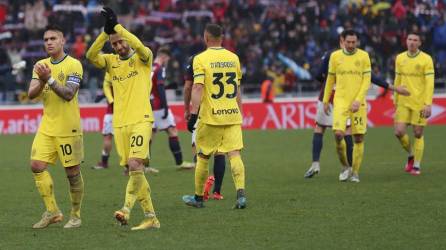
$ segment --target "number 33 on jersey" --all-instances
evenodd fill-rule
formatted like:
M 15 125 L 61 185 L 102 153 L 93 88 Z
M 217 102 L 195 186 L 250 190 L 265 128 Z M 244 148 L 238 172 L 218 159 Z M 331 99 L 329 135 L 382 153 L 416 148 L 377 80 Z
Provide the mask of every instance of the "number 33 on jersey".
M 237 103 L 238 88 L 242 77 L 240 62 L 237 55 L 221 47 L 211 47 L 203 52 L 195 56 L 193 62 L 194 84 L 204 84 L 204 89 L 199 114 L 201 122 L 212 125 L 221 125 L 242 124 L 242 118 L 240 110 Z

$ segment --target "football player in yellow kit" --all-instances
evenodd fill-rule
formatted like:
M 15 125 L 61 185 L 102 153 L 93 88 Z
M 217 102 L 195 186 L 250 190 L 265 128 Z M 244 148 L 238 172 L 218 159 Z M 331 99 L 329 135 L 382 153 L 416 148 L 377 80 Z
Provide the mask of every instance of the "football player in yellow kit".
M 246 207 L 245 186 L 245 171 L 240 152 L 243 147 L 242 132 L 242 118 L 240 84 L 242 74 L 238 56 L 222 47 L 222 28 L 215 24 L 208 24 L 205 29 L 204 39 L 207 49 L 193 58 L 193 78 L 191 115 L 188 121 L 188 128 L 192 133 L 199 116 L 196 138 L 196 147 L 198 154 L 195 172 L 195 195 L 183 195 L 183 201 L 188 205 L 195 207 L 203 207 L 204 184 L 208 176 L 208 162 L 211 154 L 222 153 L 228 154 L 237 194 L 235 208 L 241 209 Z
M 422 159 L 424 148 L 424 139 L 423 134 L 427 121 L 431 114 L 431 107 L 434 88 L 434 68 L 432 58 L 426 53 L 419 50 L 421 43 L 420 35 L 416 33 L 409 33 L 406 40 L 407 50 L 397 56 L 395 64 L 395 86 L 405 86 L 412 94 L 409 96 L 403 96 L 395 93 L 395 101 L 396 111 L 394 119 L 395 134 L 402 146 L 409 154 L 405 170 L 413 175 L 420 175 L 420 164 Z M 412 148 L 407 131 L 407 125 L 413 125 L 414 140 Z
M 366 97 L 371 81 L 371 65 L 368 53 L 362 50 L 357 48 L 358 37 L 356 32 L 352 30 L 344 30 L 341 35 L 344 42 L 344 48 L 333 52 L 330 57 L 328 75 L 325 88 L 323 100 L 325 113 L 329 114 L 330 110 L 329 102 L 334 83 L 336 83 L 336 89 L 333 102 L 333 130 L 335 134 L 337 153 L 343 167 L 339 177 L 340 182 L 349 179 L 353 182 L 359 182 L 359 169 L 362 161 L 364 149 L 364 136 L 366 132 L 367 122 L 367 108 Z M 350 118 L 352 132 L 354 139 L 352 170 L 349 166 L 346 154 L 346 146 L 344 138 L 347 122 Z
M 124 206 L 119 210 L 115 212 L 115 217 L 122 226 L 128 224 L 131 210 L 138 199 L 143 209 L 145 218 L 140 225 L 131 228 L 137 230 L 153 228 L 159 228 L 160 224 L 155 214 L 150 194 L 150 186 L 144 174 L 144 167 L 143 162 L 149 155 L 149 141 L 152 133 L 153 115 L 150 103 L 151 77 L 153 55 L 151 50 L 147 47 L 135 36 L 125 29 L 122 25 L 118 24 L 116 16 L 112 9 L 105 7 L 102 12 L 106 20 L 104 30 L 96 39 L 88 51 L 86 57 L 93 65 L 104 70 L 110 75 L 114 97 L 113 126 L 117 151 L 120 157 L 120 165 L 129 167 L 129 179 L 126 190 Z M 105 54 L 99 53 L 108 39 L 117 54 Z
M 49 25 L 44 32 L 44 46 L 49 57 L 38 61 L 34 66 L 32 79 L 29 86 L 28 95 L 30 99 L 39 98 L 43 101 L 43 115 L 42 120 L 33 142 L 31 152 L 31 167 L 37 188 L 43 199 L 46 209 L 40 221 L 33 225 L 33 228 L 44 228 L 53 223 L 63 221 L 63 216 L 56 202 L 54 194 L 54 185 L 50 174 L 47 169 L 48 164 L 54 164 L 58 157 L 64 167 L 70 184 L 70 195 L 72 207 L 69 221 L 65 224 L 64 228 L 75 228 L 81 226 L 80 211 L 84 189 L 84 184 L 80 169 L 80 164 L 83 160 L 83 144 L 80 114 L 77 97 L 77 93 L 82 79 L 83 71 L 81 62 L 65 53 L 64 49 L 65 39 L 62 29 L 55 25 Z

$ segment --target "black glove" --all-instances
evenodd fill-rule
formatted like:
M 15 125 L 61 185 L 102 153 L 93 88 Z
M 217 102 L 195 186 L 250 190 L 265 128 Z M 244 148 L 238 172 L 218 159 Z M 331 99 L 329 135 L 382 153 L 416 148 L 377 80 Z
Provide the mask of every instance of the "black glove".
M 192 133 L 195 128 L 196 127 L 194 127 L 196 123 L 198 118 L 198 114 L 191 114 L 189 119 L 188 122 L 187 126 L 189 131 Z
M 105 95 L 103 94 L 99 95 L 97 95 L 94 101 L 96 103 L 100 102 L 104 97 L 105 99 Z
M 168 107 L 164 108 L 164 113 L 162 117 L 162 119 L 166 119 L 167 118 L 169 109 L 167 108 Z
M 103 16 L 105 20 L 104 30 L 108 35 L 116 33 L 114 29 L 114 27 L 118 24 L 116 15 L 112 9 L 108 7 L 104 7 L 101 13 Z

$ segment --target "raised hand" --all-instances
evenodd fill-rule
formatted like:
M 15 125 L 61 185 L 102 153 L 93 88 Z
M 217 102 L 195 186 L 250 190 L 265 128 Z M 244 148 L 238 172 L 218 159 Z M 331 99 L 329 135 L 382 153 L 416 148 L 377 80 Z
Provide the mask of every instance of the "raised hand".
M 112 9 L 108 7 L 104 7 L 101 13 L 105 20 L 104 30 L 108 35 L 116 33 L 114 29 L 114 27 L 118 24 L 116 15 Z
M 34 65 L 34 70 L 37 74 L 39 77 L 39 79 L 46 83 L 50 78 L 51 76 L 51 69 L 45 64 L 40 64 L 38 63 Z

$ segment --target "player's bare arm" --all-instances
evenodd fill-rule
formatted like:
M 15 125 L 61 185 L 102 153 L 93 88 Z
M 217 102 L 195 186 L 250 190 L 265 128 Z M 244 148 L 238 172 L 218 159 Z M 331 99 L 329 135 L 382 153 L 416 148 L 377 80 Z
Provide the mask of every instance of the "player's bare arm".
M 184 110 L 185 108 L 184 116 L 186 120 L 189 120 L 190 116 L 190 105 L 191 99 L 192 85 L 192 81 L 188 80 L 186 80 L 184 84 L 184 90 L 183 88 L 184 98 Z
M 389 84 L 389 89 L 391 89 L 391 86 L 392 86 L 393 89 L 392 90 L 400 95 L 406 96 L 410 96 L 410 91 L 407 90 L 406 86 L 402 85 L 398 86 L 394 87 L 396 86 L 390 85 Z
M 43 81 L 36 79 L 32 79 L 30 83 L 28 93 L 28 97 L 31 99 L 33 99 L 39 96 L 43 89 L 45 84 Z
M 190 115 L 187 126 L 189 131 L 191 132 L 195 129 L 195 125 L 197 121 L 198 117 L 198 113 L 201 102 L 201 98 L 203 93 L 204 86 L 201 84 L 193 84 L 191 94 L 191 101 L 192 105 L 190 109 Z
M 237 98 L 236 96 L 237 103 L 239 107 L 240 112 L 242 115 L 243 117 L 242 101 L 241 91 L 240 86 L 238 86 L 237 93 Z
M 200 106 L 204 86 L 201 84 L 193 84 L 192 88 L 191 99 L 192 104 L 191 111 L 190 109 L 191 114 L 197 114 Z
M 425 84 L 426 82 L 425 89 L 425 98 L 424 103 L 425 105 L 422 111 L 423 113 L 424 118 L 429 118 L 431 115 L 431 106 L 433 97 L 434 89 L 435 76 L 433 62 L 431 58 L 430 59 L 424 73 L 425 75 Z
M 51 77 L 51 69 L 45 64 L 38 64 L 36 68 L 36 72 L 39 76 L 39 77 L 42 81 L 47 82 L 50 87 L 58 96 L 67 101 L 68 101 L 72 100 L 76 93 L 79 87 L 79 85 L 71 82 L 67 82 L 65 86 L 60 84 L 55 79 Z
M 54 80 L 53 84 L 49 85 L 52 90 L 60 97 L 66 101 L 71 101 L 75 95 L 78 89 L 79 89 L 79 85 L 74 83 L 68 82 L 67 82 L 65 86 L 60 84 L 55 80 Z
M 44 88 L 45 84 L 45 82 L 40 79 L 41 78 L 37 79 L 33 78 L 30 82 L 30 83 L 28 91 L 28 97 L 31 99 L 38 97 Z M 35 65 L 34 66 L 34 71 L 37 72 L 38 64 L 37 64 Z

